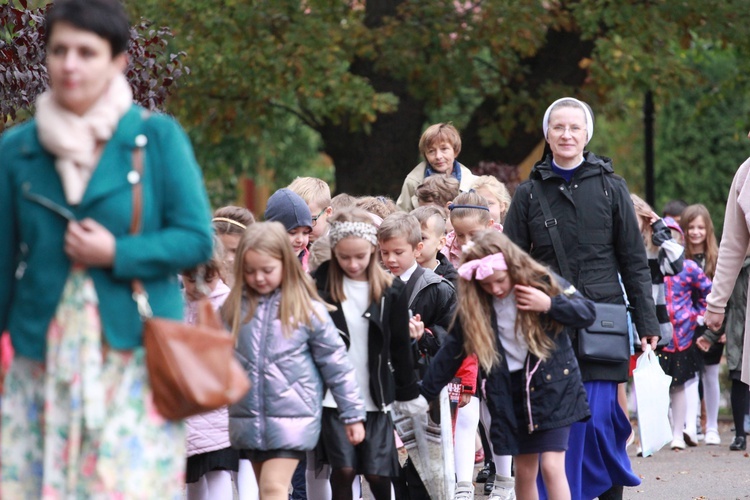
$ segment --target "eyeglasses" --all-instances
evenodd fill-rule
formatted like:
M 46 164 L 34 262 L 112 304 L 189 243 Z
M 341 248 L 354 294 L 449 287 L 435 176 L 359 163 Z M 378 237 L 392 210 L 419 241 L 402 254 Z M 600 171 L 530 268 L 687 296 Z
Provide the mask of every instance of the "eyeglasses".
M 555 125 L 549 129 L 557 135 L 563 135 L 567 131 L 569 131 L 571 135 L 577 135 L 585 131 L 585 128 L 578 125 L 565 126 L 559 125 Z
M 317 223 L 317 221 L 326 211 L 328 207 L 322 209 L 317 215 L 312 217 L 312 226 L 315 227 Z

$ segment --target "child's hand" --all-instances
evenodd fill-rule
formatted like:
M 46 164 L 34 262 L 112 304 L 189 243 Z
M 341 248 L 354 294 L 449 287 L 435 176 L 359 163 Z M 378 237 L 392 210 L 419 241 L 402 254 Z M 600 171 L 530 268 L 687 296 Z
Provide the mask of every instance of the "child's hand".
M 346 424 L 345 427 L 347 438 L 352 445 L 355 446 L 362 442 L 365 437 L 365 430 L 364 426 L 362 422 L 357 422 L 350 424 Z
M 526 311 L 532 311 L 545 313 L 548 312 L 551 306 L 551 298 L 539 289 L 530 286 L 520 285 L 515 285 L 514 288 L 516 300 L 517 308 Z
M 466 406 L 471 400 L 472 394 L 468 393 L 461 393 L 459 402 L 458 404 L 459 408 Z
M 710 349 L 711 345 L 711 343 L 705 336 L 701 336 L 696 340 L 696 344 L 698 348 L 702 351 L 706 352 Z
M 424 324 L 421 320 L 420 314 L 416 314 L 410 318 L 409 323 L 409 329 L 410 337 L 416 340 L 420 340 L 424 333 L 425 329 Z

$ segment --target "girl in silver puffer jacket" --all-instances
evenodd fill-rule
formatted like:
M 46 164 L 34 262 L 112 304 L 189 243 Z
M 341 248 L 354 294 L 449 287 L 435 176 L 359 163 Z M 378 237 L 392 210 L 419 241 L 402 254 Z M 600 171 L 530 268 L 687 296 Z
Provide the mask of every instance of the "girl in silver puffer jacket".
M 317 444 L 320 431 L 324 386 L 334 394 L 349 441 L 357 445 L 364 437 L 364 406 L 344 344 L 316 290 L 295 257 L 284 226 L 276 222 L 255 223 L 244 232 L 238 246 L 235 264 L 235 283 L 223 309 L 224 320 L 229 324 L 236 339 L 236 356 L 248 373 L 252 386 L 245 397 L 229 408 L 229 433 L 232 446 L 240 450 L 240 457 L 249 459 L 253 464 L 260 491 L 273 492 L 268 498 L 286 498 L 292 475 L 299 460 Z

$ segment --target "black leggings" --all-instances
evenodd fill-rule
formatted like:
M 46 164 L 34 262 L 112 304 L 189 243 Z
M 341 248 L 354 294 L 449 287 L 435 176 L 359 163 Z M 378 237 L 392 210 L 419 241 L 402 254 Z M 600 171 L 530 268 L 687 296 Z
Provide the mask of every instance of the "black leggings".
M 331 475 L 330 481 L 332 490 L 332 500 L 352 500 L 352 484 L 357 473 L 351 468 L 343 468 L 341 469 L 333 469 Z M 365 479 L 368 481 L 372 494 L 376 500 L 390 500 L 391 496 L 391 481 L 390 477 L 365 475 Z
M 739 380 L 732 379 L 731 391 L 730 398 L 734 423 L 735 429 L 735 433 L 737 437 L 745 437 L 746 433 L 744 429 L 744 423 L 745 417 L 748 413 L 750 404 L 750 389 L 748 385 Z

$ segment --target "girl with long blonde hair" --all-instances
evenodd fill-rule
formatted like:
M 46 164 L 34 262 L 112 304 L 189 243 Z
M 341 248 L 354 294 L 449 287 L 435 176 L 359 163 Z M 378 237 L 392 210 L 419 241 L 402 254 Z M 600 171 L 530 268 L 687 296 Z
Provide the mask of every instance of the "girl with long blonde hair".
M 685 256 L 698 264 L 709 278 L 713 280 L 718 258 L 718 246 L 713 223 L 707 208 L 701 204 L 693 204 L 685 208 L 681 217 L 680 224 L 685 236 Z M 720 436 L 718 430 L 718 414 L 720 398 L 719 366 L 726 342 L 726 335 L 723 334 L 716 343 L 703 353 L 704 369 L 701 374 L 701 379 L 703 386 L 703 400 L 705 404 L 705 415 L 702 411 L 701 421 L 704 426 L 705 443 L 711 445 L 720 445 Z M 701 325 L 696 328 L 696 339 L 702 336 L 706 327 Z M 687 403 L 697 407 L 697 401 L 690 401 Z
M 321 428 L 322 406 L 324 387 L 329 389 L 337 405 L 345 439 L 356 445 L 364 439 L 364 407 L 353 369 L 339 334 L 309 277 L 304 272 L 295 254 L 283 225 L 277 222 L 264 222 L 250 225 L 239 240 L 235 262 L 235 283 L 222 309 L 224 321 L 230 325 L 236 341 L 236 354 L 252 382 L 252 390 L 238 402 L 229 408 L 229 433 L 232 446 L 240 451 L 240 458 L 249 459 L 253 466 L 262 499 L 286 499 L 293 472 L 305 453 L 316 446 Z M 240 475 L 239 490 L 243 489 Z
M 709 212 L 703 204 L 693 204 L 685 208 L 680 219 L 680 225 L 685 236 L 685 257 L 694 261 L 701 267 L 706 275 L 712 279 L 715 273 L 718 256 L 718 244 L 713 223 Z
M 536 479 L 540 469 L 550 499 L 571 499 L 565 471 L 565 455 L 571 424 L 588 418 L 590 414 L 578 366 L 566 328 L 588 327 L 595 318 L 594 303 L 585 298 L 572 286 L 535 261 L 499 232 L 490 230 L 476 234 L 463 251 L 463 262 L 459 268 L 459 302 L 457 316 L 450 334 L 430 366 L 422 384 L 422 395 L 428 400 L 434 398 L 448 381 L 445 374 L 452 374 L 465 356 L 475 353 L 487 378 L 485 391 L 491 416 L 491 437 L 494 453 L 514 455 L 516 467 L 515 489 L 517 498 L 538 498 Z

